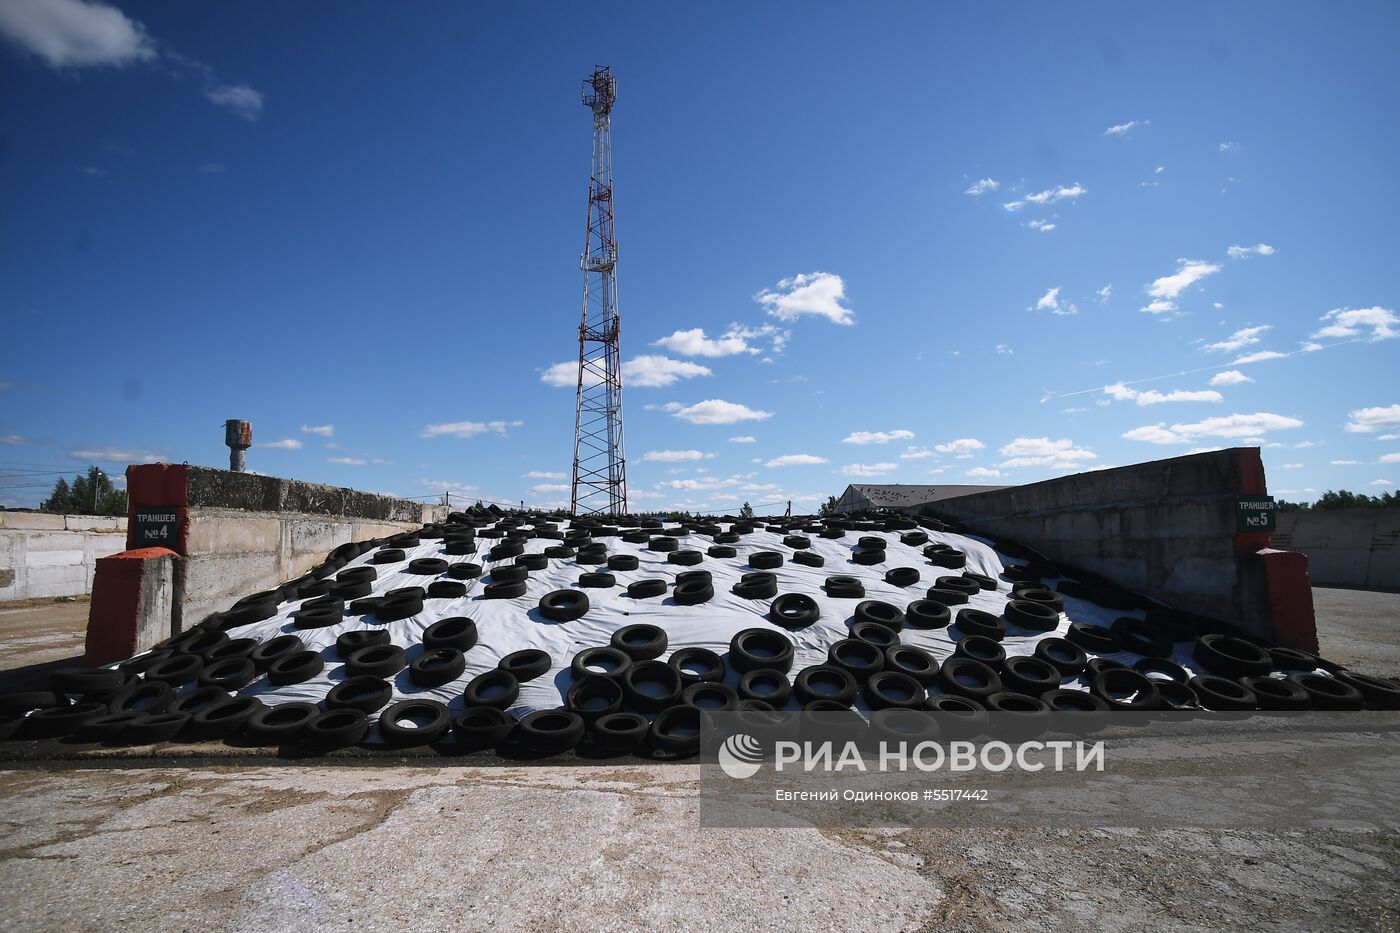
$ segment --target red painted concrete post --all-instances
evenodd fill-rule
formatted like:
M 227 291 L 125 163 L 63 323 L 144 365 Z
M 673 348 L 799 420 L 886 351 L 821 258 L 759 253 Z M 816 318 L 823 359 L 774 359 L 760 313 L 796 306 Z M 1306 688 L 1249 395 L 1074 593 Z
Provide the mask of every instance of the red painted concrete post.
M 173 598 L 173 562 L 179 556 L 168 548 L 147 548 L 124 552 L 97 560 L 86 638 L 84 665 L 90 667 L 121 660 L 146 649 L 170 633 L 170 602 Z
M 1308 569 L 1308 557 L 1302 553 L 1275 550 L 1268 547 L 1269 532 L 1242 532 L 1235 535 L 1235 550 L 1239 560 L 1249 562 L 1258 561 L 1262 566 L 1268 610 L 1277 643 L 1282 646 L 1317 653 L 1319 646 Z M 1239 496 L 1267 496 L 1266 480 L 1259 447 L 1237 448 L 1240 479 Z

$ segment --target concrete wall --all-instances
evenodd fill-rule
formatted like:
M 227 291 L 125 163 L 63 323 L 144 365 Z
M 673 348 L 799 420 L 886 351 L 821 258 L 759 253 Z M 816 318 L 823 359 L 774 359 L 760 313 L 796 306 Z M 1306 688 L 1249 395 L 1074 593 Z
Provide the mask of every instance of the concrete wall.
M 125 550 L 127 522 L 124 517 L 110 517 L 0 511 L 0 602 L 24 599 L 87 595 L 92 589 L 96 560 Z
M 1276 532 L 1270 537 L 1270 545 L 1277 548 L 1302 552 L 1308 556 L 1311 580 L 1320 585 L 1400 590 L 1400 509 L 1356 509 L 1279 513 Z
M 1266 535 L 1237 534 L 1236 500 L 1242 495 L 1263 495 L 1263 470 L 1256 448 L 1236 448 L 1063 477 L 1053 480 L 941 501 L 929 507 L 929 511 L 957 520 L 969 528 L 1032 547 L 1054 561 L 1093 572 L 1125 588 L 1142 593 L 1174 607 L 1233 624 L 1270 643 L 1278 636 L 1263 560 L 1255 552 L 1266 545 Z

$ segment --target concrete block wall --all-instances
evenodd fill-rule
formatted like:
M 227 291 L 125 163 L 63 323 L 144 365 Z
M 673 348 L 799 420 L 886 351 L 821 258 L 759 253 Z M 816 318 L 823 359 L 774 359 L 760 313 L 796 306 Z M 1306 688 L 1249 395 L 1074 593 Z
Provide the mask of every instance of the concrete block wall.
M 0 602 L 24 599 L 87 595 L 92 591 L 96 560 L 125 550 L 127 522 L 124 517 L 65 515 L 45 513 L 0 511 Z
M 1354 509 L 1281 513 L 1269 542 L 1272 547 L 1304 553 L 1308 556 L 1311 580 L 1320 585 L 1400 590 L 1400 509 Z

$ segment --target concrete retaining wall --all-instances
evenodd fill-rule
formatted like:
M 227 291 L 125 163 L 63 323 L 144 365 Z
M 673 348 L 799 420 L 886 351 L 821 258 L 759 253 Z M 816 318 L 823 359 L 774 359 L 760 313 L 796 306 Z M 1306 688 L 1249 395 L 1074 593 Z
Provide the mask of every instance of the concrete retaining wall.
M 0 511 L 0 602 L 24 599 L 87 595 L 92 591 L 96 560 L 125 550 L 127 522 L 124 517 L 110 517 Z
M 1233 624 L 1260 640 L 1305 645 L 1313 622 L 1305 569 L 1301 581 L 1308 605 L 1289 610 L 1278 604 L 1280 580 L 1265 569 L 1267 534 L 1237 532 L 1237 499 L 1265 494 L 1263 468 L 1256 448 L 1236 448 L 1087 473 L 941 501 L 927 508 L 976 530 L 1027 545 L 1059 563 L 1092 571 L 1115 583 L 1181 609 Z
M 1357 509 L 1280 513 L 1276 530 L 1269 540 L 1272 547 L 1302 552 L 1308 556 L 1311 580 L 1320 585 L 1400 590 L 1400 509 Z

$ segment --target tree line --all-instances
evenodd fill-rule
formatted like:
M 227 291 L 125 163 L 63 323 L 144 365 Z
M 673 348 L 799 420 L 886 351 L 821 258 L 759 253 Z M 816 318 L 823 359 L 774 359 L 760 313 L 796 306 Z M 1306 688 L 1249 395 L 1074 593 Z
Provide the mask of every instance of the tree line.
M 1328 490 L 1311 503 L 1291 502 L 1283 500 L 1278 501 L 1277 508 L 1279 512 L 1293 512 L 1315 510 L 1330 510 L 1392 508 L 1400 507 L 1400 494 L 1393 492 L 1386 492 L 1375 496 L 1347 491 L 1334 491 Z
M 128 511 L 128 493 L 115 488 L 107 474 L 95 466 L 90 466 L 85 473 L 76 475 L 70 483 L 67 478 L 61 477 L 57 480 L 50 495 L 39 506 L 40 511 L 67 514 L 114 516 L 125 516 Z

